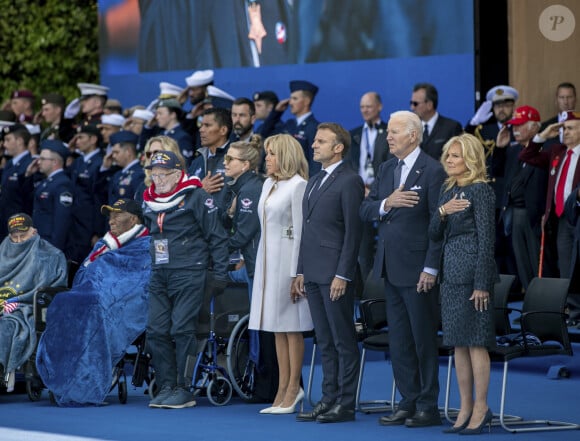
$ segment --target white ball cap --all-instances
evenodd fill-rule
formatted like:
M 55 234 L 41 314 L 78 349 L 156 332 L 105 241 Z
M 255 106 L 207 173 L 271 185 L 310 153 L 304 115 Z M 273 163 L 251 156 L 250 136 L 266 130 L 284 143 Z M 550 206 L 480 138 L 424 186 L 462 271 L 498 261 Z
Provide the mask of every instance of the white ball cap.
M 176 97 L 178 96 L 182 93 L 183 89 L 182 87 L 166 82 L 159 82 L 160 94 L 159 98 L 163 98 Z
M 108 94 L 109 88 L 101 85 L 89 83 L 77 83 L 77 87 L 78 87 L 82 96 L 91 96 L 96 95 L 105 96 Z
M 117 114 L 106 114 L 101 116 L 101 124 L 107 124 L 109 125 L 121 127 L 124 123 L 125 122 L 125 118 L 121 115 Z
M 154 116 L 154 113 L 148 110 L 144 109 L 137 109 L 132 113 L 132 118 L 135 118 L 147 121 L 151 120 Z
M 196 71 L 190 76 L 185 78 L 186 83 L 188 87 L 193 87 L 204 86 L 210 84 L 214 79 L 214 70 L 202 70 Z

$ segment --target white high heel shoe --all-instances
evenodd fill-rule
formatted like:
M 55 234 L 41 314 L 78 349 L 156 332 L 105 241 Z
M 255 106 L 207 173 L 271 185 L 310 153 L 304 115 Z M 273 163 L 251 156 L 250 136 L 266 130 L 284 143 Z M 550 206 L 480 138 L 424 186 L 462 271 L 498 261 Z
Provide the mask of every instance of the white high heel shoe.
M 279 406 L 272 406 L 260 410 L 259 413 L 262 414 L 270 414 L 274 412 L 272 411 L 279 408 Z
M 290 414 L 295 413 L 295 409 L 298 403 L 302 401 L 304 398 L 304 391 L 301 387 L 296 397 L 294 402 L 291 406 L 287 407 L 279 407 L 275 408 L 270 411 L 271 414 Z

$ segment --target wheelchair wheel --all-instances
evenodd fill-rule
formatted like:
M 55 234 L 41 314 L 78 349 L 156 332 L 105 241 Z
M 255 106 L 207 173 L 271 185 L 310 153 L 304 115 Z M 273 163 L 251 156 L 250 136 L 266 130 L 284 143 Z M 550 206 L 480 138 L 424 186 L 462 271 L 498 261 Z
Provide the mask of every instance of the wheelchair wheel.
M 43 389 L 41 385 L 39 385 L 37 381 L 30 379 L 32 380 L 26 380 L 26 390 L 29 400 L 33 402 L 39 401 L 41 397 Z
M 159 392 L 159 388 L 156 382 L 156 380 L 154 376 L 153 376 L 149 382 L 148 387 L 149 400 L 150 399 L 152 399 L 156 397 Z
M 249 339 L 248 334 L 249 314 L 241 318 L 234 328 L 228 340 L 227 353 L 227 371 L 233 388 L 240 397 L 245 400 L 251 400 L 255 389 L 254 376 L 255 365 L 249 358 Z
M 226 405 L 230 400 L 232 396 L 232 383 L 226 378 L 221 376 L 217 376 L 210 381 L 206 389 L 207 393 L 207 398 L 213 405 L 220 406 Z
M 127 403 L 128 393 L 127 383 L 126 379 L 126 375 L 124 373 L 119 377 L 117 386 L 118 388 L 118 395 L 119 401 L 122 405 Z

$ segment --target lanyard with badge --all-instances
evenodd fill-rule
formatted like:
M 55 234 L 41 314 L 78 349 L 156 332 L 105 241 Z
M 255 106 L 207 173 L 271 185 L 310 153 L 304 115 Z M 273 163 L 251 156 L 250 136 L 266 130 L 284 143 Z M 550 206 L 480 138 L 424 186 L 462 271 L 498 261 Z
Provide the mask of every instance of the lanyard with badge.
M 169 263 L 169 258 L 168 239 L 154 239 L 155 255 L 155 264 L 165 264 Z M 163 225 L 166 212 L 158 213 L 157 220 L 157 225 L 158 223 L 160 233 L 163 233 Z
M 370 140 L 369 133 L 370 129 L 367 125 L 364 129 L 365 140 L 367 153 L 365 163 L 364 169 L 367 177 L 365 184 L 370 185 L 374 180 L 374 172 L 372 160 L 373 160 L 372 155 L 372 146 Z

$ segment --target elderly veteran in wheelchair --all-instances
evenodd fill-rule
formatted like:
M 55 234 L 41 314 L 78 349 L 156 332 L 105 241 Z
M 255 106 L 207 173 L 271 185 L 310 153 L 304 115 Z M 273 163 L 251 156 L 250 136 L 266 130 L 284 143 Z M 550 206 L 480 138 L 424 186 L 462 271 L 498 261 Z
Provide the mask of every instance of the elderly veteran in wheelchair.
M 40 288 L 50 286 L 65 286 L 67 279 L 67 266 L 65 256 L 61 251 L 39 236 L 31 218 L 27 214 L 19 213 L 8 218 L 8 235 L 0 245 L 0 382 L 9 392 L 13 390 L 16 370 L 22 366 L 33 353 L 37 342 L 32 308 L 34 293 Z
M 48 308 L 46 318 L 46 329 L 39 341 L 36 363 L 39 375 L 59 406 L 101 405 L 113 385 L 113 368 L 124 356 L 127 349 L 145 329 L 147 320 L 148 286 L 150 276 L 149 239 L 148 230 L 143 224 L 141 207 L 135 200 L 119 199 L 111 206 L 104 205 L 101 209 L 102 213 L 109 216 L 110 231 L 96 244 L 75 275 L 71 290 L 57 294 Z

